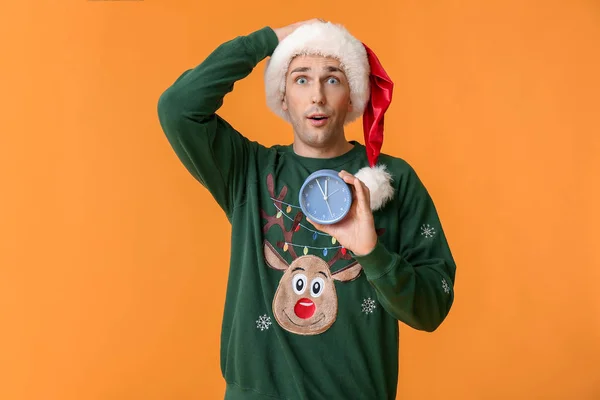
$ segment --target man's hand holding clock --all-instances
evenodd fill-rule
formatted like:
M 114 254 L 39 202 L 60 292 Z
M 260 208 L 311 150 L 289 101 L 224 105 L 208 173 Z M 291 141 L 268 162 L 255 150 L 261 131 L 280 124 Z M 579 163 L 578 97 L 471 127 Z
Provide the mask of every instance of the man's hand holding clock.
M 336 238 L 339 243 L 356 255 L 365 255 L 371 252 L 377 243 L 377 236 L 374 224 L 374 220 L 370 205 L 370 192 L 367 186 L 357 178 L 351 174 L 345 171 L 341 171 L 338 176 L 350 186 L 354 199 L 348 212 L 341 220 L 331 224 L 321 224 L 314 221 L 307 214 L 307 220 L 316 227 L 315 228 Z M 317 178 L 317 184 L 323 196 L 323 200 L 330 209 L 329 201 L 332 196 L 342 189 L 337 189 L 328 194 L 327 180 L 325 180 L 325 188 L 322 187 Z

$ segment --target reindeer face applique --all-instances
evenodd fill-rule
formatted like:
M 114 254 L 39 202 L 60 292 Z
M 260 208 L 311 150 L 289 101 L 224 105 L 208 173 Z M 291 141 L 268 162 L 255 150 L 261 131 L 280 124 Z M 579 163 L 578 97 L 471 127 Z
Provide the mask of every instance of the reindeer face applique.
M 338 305 L 337 296 L 334 281 L 348 282 L 355 279 L 360 275 L 362 268 L 357 262 L 331 274 L 330 265 L 322 259 L 313 255 L 307 255 L 296 258 L 290 265 L 283 259 L 271 244 L 265 241 L 264 246 L 265 260 L 270 267 L 284 272 L 279 284 L 273 300 L 273 313 L 279 325 L 286 330 L 293 333 L 303 335 L 312 335 L 319 334 L 327 330 L 336 321 Z

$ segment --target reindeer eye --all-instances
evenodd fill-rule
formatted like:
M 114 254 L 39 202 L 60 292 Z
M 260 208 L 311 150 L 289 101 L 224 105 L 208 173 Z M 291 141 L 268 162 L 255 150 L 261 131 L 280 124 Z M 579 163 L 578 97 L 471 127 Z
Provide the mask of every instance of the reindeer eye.
M 293 277 L 292 282 L 293 289 L 296 294 L 301 295 L 303 294 L 306 288 L 307 283 L 307 279 L 305 275 L 301 274 L 298 274 Z
M 319 297 L 323 292 L 325 284 L 325 282 L 322 278 L 318 277 L 311 282 L 311 295 L 314 297 Z

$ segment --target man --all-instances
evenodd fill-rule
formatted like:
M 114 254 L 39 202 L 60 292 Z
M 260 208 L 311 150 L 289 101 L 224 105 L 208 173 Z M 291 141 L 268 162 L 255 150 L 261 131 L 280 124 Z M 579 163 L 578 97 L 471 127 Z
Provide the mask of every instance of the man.
M 454 300 L 453 286 L 456 268 L 432 199 L 414 171 L 404 160 L 378 153 L 382 131 L 382 93 L 370 82 L 379 66 L 372 52 L 340 26 L 313 19 L 277 29 L 267 27 L 222 44 L 199 65 L 183 73 L 160 97 L 158 108 L 160 123 L 173 149 L 190 173 L 209 190 L 232 224 L 232 248 L 221 340 L 221 369 L 227 384 L 225 399 L 395 399 L 398 372 L 398 320 L 418 330 L 434 331 L 446 317 Z M 255 66 L 270 55 L 264 79 L 269 107 L 293 125 L 293 144 L 265 147 L 244 137 L 216 113 L 235 82 L 249 75 Z M 302 210 L 298 195 L 309 174 L 325 169 L 337 171 L 351 190 L 351 208 L 340 222 L 329 224 L 312 223 Z M 365 125 L 366 146 L 345 140 L 344 125 L 363 115 L 372 126 Z M 316 181 L 325 199 L 334 194 Z

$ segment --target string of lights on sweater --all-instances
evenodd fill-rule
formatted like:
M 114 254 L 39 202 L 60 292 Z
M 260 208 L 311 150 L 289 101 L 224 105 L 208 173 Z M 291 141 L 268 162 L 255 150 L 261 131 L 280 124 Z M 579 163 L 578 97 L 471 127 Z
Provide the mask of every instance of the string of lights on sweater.
M 342 254 L 346 254 L 346 249 L 342 246 L 320 247 L 296 244 L 288 242 L 284 242 L 284 246 L 283 250 L 287 252 L 288 246 L 299 247 L 303 248 L 304 255 L 308 254 L 308 249 L 317 250 L 322 250 L 324 256 L 327 255 L 329 250 L 342 249 Z M 291 212 L 293 208 L 297 209 L 301 209 L 300 207 L 292 204 L 290 204 L 272 197 L 271 196 L 271 200 L 283 204 L 287 206 L 286 213 L 275 203 L 274 204 L 278 211 L 276 217 L 279 218 L 283 216 L 292 221 L 294 219 L 287 215 L 287 213 Z M 329 235 L 312 229 L 300 223 L 297 225 L 301 227 L 310 232 L 313 233 L 313 240 L 317 240 L 319 236 L 324 236 L 331 237 L 332 244 L 336 244 L 337 242 L 336 238 Z

